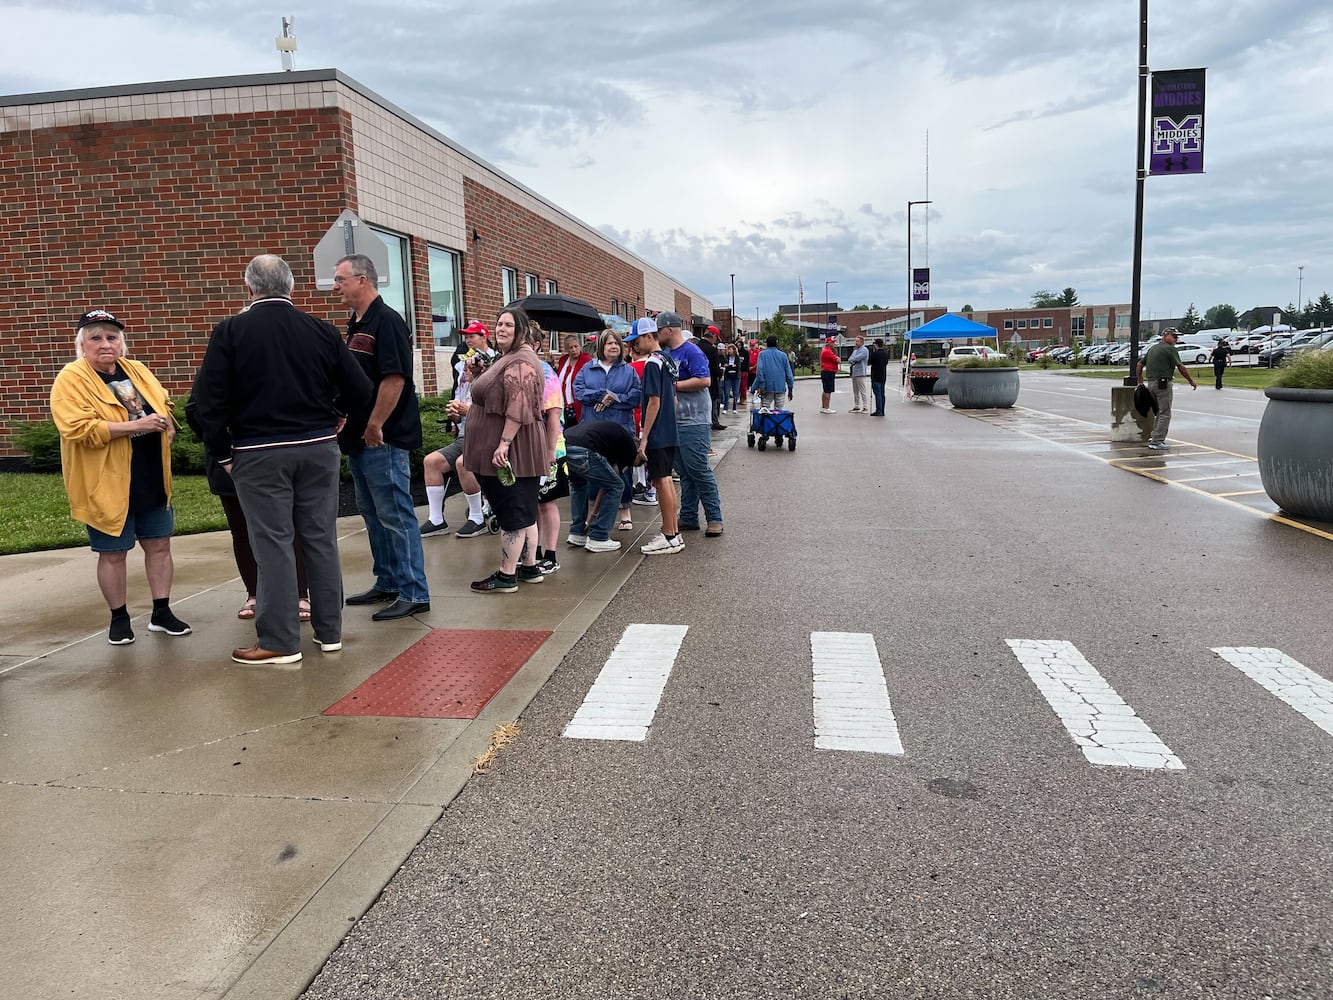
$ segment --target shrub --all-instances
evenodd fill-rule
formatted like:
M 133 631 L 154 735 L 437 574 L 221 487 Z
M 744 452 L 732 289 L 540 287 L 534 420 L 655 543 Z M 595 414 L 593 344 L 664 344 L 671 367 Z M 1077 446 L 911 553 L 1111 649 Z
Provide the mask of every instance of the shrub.
M 990 357 L 972 356 L 958 358 L 948 363 L 949 370 L 968 368 L 1011 368 L 1015 366 L 1015 362 L 1007 356 L 994 356 Z
M 1333 351 L 1322 349 L 1311 349 L 1301 353 L 1278 372 L 1271 384 L 1278 387 L 1313 389 L 1333 389 Z
M 189 396 L 187 394 L 173 401 L 173 414 L 177 427 L 177 432 L 171 448 L 171 462 L 173 474 L 180 475 L 203 475 L 205 471 L 205 464 L 203 444 L 186 422 L 185 411 Z
M 11 425 L 11 436 L 15 445 L 27 454 L 32 471 L 37 472 L 52 472 L 61 470 L 60 435 L 53 420 L 49 418 L 39 421 L 18 423 Z

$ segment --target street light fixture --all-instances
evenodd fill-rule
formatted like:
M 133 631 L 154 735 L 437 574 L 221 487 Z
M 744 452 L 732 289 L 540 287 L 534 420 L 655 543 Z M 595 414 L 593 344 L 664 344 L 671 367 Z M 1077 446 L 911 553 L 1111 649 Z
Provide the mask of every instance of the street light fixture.
M 932 204 L 932 200 L 907 200 L 907 299 L 906 332 L 904 343 L 910 340 L 911 320 L 913 297 L 913 287 L 911 259 L 912 251 L 911 234 L 912 206 Z
M 1297 315 L 1299 316 L 1301 310 L 1301 306 L 1303 286 L 1303 275 L 1304 265 L 1298 266 L 1298 284 Z

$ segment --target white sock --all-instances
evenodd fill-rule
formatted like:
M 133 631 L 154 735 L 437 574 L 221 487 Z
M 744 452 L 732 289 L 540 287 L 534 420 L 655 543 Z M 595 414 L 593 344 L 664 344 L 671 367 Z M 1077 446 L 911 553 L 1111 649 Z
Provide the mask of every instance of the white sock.
M 479 490 L 476 494 L 465 494 L 468 504 L 468 519 L 476 523 L 482 523 L 483 499 L 482 494 Z
M 443 510 L 446 489 L 445 485 L 429 486 L 425 488 L 428 501 L 429 510 L 428 519 L 433 523 L 438 524 L 444 521 Z

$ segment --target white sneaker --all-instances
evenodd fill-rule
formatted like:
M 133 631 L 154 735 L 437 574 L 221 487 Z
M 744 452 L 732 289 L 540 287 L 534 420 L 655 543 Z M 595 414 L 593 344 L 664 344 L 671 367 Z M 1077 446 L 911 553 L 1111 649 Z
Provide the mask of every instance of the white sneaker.
M 336 652 L 342 649 L 342 641 L 332 642 L 325 642 L 316 636 L 313 640 L 322 652 Z
M 819 412 L 822 414 L 835 414 L 837 411 L 831 408 L 821 408 Z
M 586 542 L 584 547 L 587 551 L 596 553 L 617 551 L 622 547 L 619 541 L 610 539 L 604 540 L 598 540 L 590 538 Z
M 586 534 L 576 534 L 571 532 L 567 538 L 567 545 L 574 547 L 582 547 L 586 545 L 588 538 Z
M 684 546 L 683 540 L 678 534 L 675 540 L 668 540 L 663 534 L 659 534 L 640 548 L 641 553 L 645 555 L 670 554 L 683 550 Z

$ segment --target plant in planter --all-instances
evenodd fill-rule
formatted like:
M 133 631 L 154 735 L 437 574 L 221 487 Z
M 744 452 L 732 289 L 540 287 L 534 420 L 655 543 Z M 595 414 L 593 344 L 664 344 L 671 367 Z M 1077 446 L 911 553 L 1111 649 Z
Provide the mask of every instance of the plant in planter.
M 1268 400 L 1258 434 L 1257 450 L 1260 475 L 1265 492 L 1287 513 L 1316 520 L 1333 521 L 1333 351 L 1315 349 L 1304 352 L 1283 369 L 1265 391 Z
M 1011 408 L 1017 400 L 1019 392 L 1019 378 L 1017 364 L 1007 356 L 985 357 L 972 357 L 959 359 L 949 364 L 948 394 L 951 404 L 957 408 Z

